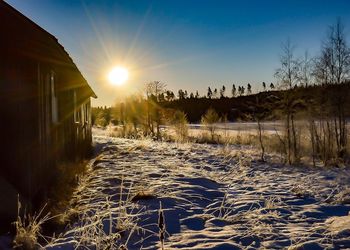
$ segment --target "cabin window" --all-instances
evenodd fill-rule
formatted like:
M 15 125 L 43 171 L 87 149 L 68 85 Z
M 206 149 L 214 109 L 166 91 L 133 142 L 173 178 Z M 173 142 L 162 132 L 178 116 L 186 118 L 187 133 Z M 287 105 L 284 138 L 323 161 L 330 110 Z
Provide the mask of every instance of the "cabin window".
M 54 72 L 51 72 L 50 76 L 50 80 L 51 98 L 51 105 L 52 119 L 52 123 L 58 123 L 58 100 L 56 91 L 55 80 L 55 76 Z

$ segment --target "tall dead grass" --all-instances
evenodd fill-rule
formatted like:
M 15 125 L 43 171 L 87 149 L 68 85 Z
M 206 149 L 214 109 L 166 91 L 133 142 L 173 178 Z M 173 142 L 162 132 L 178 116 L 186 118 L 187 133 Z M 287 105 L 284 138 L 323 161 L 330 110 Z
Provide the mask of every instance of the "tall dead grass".
M 13 242 L 13 247 L 16 249 L 30 250 L 42 247 L 39 242 L 40 238 L 43 238 L 42 234 L 42 228 L 43 224 L 50 220 L 50 213 L 44 215 L 45 206 L 36 214 L 32 215 L 29 213 L 27 213 L 25 208 L 23 208 L 18 196 L 18 203 L 17 219 L 14 223 L 16 232 Z
M 237 131 L 228 131 L 226 124 L 224 123 L 224 129 L 187 129 L 188 125 L 184 119 L 180 124 L 180 128 L 172 127 L 171 126 L 164 129 L 161 136 L 163 141 L 182 143 L 203 143 L 223 145 L 249 145 L 261 149 L 262 144 L 266 153 L 278 154 L 282 162 L 287 163 L 288 161 L 288 152 L 286 149 L 286 141 L 284 131 L 262 131 L 261 139 L 260 141 L 258 130 L 244 130 L 244 126 Z M 348 155 L 341 159 L 334 157 L 325 161 L 321 155 L 315 157 L 312 141 L 312 135 L 310 135 L 310 129 L 307 121 L 298 121 L 295 125 L 295 133 L 297 153 L 292 155 L 297 159 L 293 159 L 293 164 L 309 164 L 326 166 L 331 165 L 341 166 L 350 162 L 350 156 Z M 144 140 L 145 138 L 141 135 L 134 136 L 136 134 L 128 135 L 120 131 L 120 128 L 116 128 L 113 136 L 120 137 L 124 137 Z M 348 143 L 346 152 L 350 152 L 350 143 Z M 348 133 L 348 141 L 350 141 L 350 134 Z M 211 127 L 217 125 L 211 124 Z

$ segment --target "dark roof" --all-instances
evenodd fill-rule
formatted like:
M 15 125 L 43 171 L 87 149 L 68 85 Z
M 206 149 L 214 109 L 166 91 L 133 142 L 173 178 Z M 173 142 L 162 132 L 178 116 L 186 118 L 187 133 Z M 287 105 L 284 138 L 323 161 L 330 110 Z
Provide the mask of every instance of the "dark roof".
M 88 90 L 90 96 L 97 98 L 96 94 L 94 92 L 75 64 L 72 59 L 62 45 L 59 43 L 57 38 L 18 11 L 4 1 L 0 0 L 0 35 L 1 33 L 0 45 L 2 49 L 7 50 L 7 53 L 20 53 L 27 56 L 62 66 L 68 68 L 72 71 L 77 79 L 79 79 L 79 84 Z

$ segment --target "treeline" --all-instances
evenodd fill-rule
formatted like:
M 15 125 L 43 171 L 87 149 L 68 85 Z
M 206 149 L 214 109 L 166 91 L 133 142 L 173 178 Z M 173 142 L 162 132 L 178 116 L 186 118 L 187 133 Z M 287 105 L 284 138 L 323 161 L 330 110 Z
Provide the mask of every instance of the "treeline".
M 153 103 L 148 106 L 146 98 L 142 95 L 134 95 L 127 98 L 122 102 L 117 104 L 113 107 L 92 107 L 92 120 L 93 124 L 105 127 L 110 123 L 117 124 L 121 124 L 120 115 L 124 116 L 130 120 L 136 111 L 147 112 L 145 106 L 152 107 L 157 104 L 162 110 L 162 113 L 172 113 L 171 110 L 178 110 L 183 111 L 186 115 L 188 122 L 193 123 L 199 123 L 203 115 L 210 107 L 218 112 L 220 116 L 226 116 L 228 121 L 232 122 L 243 121 L 253 121 L 254 113 L 260 113 L 261 120 L 268 121 L 282 119 L 281 112 L 283 105 L 281 101 L 285 92 L 292 92 L 300 102 L 294 107 L 300 118 L 304 119 L 307 110 L 311 108 L 315 110 L 319 109 L 320 105 L 320 98 L 321 93 L 329 97 L 335 94 L 334 92 L 339 91 L 346 94 L 349 90 L 350 80 L 338 85 L 330 84 L 305 86 L 295 86 L 290 90 L 283 90 L 265 91 L 254 94 L 243 96 L 233 97 L 211 98 L 204 97 L 176 99 L 169 101 L 165 101 L 160 98 L 152 97 Z M 346 116 L 350 118 L 350 98 L 347 98 L 343 104 L 346 111 Z M 259 105 L 255 102 L 259 100 Z M 134 121 L 139 119 L 132 118 Z M 143 114 L 137 114 L 141 117 Z M 165 123 L 168 119 L 163 120 Z
M 309 117 L 308 110 L 313 109 L 314 113 L 326 105 L 329 105 L 330 101 L 324 101 L 335 95 L 336 92 L 347 94 L 350 88 L 350 81 L 337 85 L 332 84 L 320 85 L 314 85 L 306 87 L 300 87 L 296 86 L 290 90 L 267 91 L 246 96 L 236 97 L 226 97 L 214 99 L 210 99 L 205 97 L 180 99 L 176 99 L 172 101 L 166 101 L 153 97 L 152 102 L 141 95 L 136 95 L 128 97 L 122 102 L 117 104 L 113 107 L 92 107 L 92 120 L 93 124 L 104 127 L 111 123 L 115 125 L 133 121 L 136 127 L 143 119 L 141 117 L 147 114 L 147 108 L 151 108 L 157 105 L 161 110 L 163 116 L 167 114 L 171 115 L 176 110 L 183 111 L 186 115 L 188 122 L 193 123 L 200 123 L 202 117 L 209 108 L 216 110 L 220 116 L 226 116 L 228 121 L 232 122 L 243 121 L 254 121 L 254 114 L 259 113 L 261 120 L 268 121 L 278 120 L 283 118 L 283 97 L 288 92 L 296 98 L 299 102 L 294 107 L 299 119 L 305 119 Z M 350 118 L 350 98 L 345 98 L 343 105 L 344 107 L 345 116 Z M 168 122 L 169 118 L 162 117 L 162 123 Z M 151 115 L 154 112 L 150 111 Z
M 163 93 L 160 94 L 159 99 L 162 102 L 167 101 L 167 102 L 176 100 L 176 99 L 180 100 L 187 99 L 198 99 L 202 98 L 215 99 L 221 98 L 219 99 L 230 97 L 235 97 L 247 95 L 251 95 L 252 93 L 252 86 L 249 82 L 246 86 L 246 87 L 243 85 L 239 85 L 237 88 L 235 84 L 232 84 L 232 88 L 230 92 L 227 92 L 226 86 L 224 85 L 218 90 L 217 88 L 213 88 L 213 89 L 209 86 L 207 90 L 207 94 L 202 96 L 200 96 L 198 90 L 194 94 L 192 91 L 189 95 L 187 90 L 178 89 L 177 97 L 172 90 L 167 90 Z M 267 91 L 266 83 L 262 81 L 262 85 L 263 91 Z M 275 87 L 274 83 L 270 83 L 270 90 L 274 90 L 276 88 Z
M 349 82 L 347 81 L 337 86 L 329 84 L 325 85 L 312 85 L 307 87 L 301 86 L 295 86 L 290 90 L 283 90 L 265 91 L 249 95 L 235 97 L 209 98 L 205 97 L 193 98 L 177 99 L 170 101 L 161 102 L 160 105 L 164 108 L 176 109 L 185 112 L 190 123 L 199 123 L 202 115 L 211 107 L 215 109 L 221 115 L 227 115 L 228 120 L 232 122 L 241 121 L 252 121 L 254 113 L 258 112 L 262 114 L 262 120 L 272 120 L 281 119 L 280 111 L 282 107 L 281 99 L 285 92 L 291 92 L 303 101 L 297 106 L 298 112 L 304 112 L 308 107 L 305 105 L 318 105 L 317 100 L 316 101 L 318 93 L 325 92 L 330 94 L 338 88 L 342 89 L 342 91 L 348 91 Z M 260 102 L 258 108 L 256 103 L 257 97 Z

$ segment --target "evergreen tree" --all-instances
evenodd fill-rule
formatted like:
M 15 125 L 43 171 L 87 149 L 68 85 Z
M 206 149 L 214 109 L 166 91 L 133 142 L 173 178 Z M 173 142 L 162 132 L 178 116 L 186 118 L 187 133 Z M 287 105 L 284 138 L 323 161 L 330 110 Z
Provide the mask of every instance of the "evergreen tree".
M 250 88 L 252 88 L 249 82 L 247 85 L 247 93 L 248 95 L 252 93 L 252 89 Z
M 195 96 L 196 100 L 197 99 L 199 98 L 199 94 L 197 89 Z
M 220 90 L 220 98 L 223 98 L 225 94 L 226 86 L 225 88 L 224 84 Z
M 232 97 L 235 97 L 236 95 L 236 87 L 234 83 L 232 86 L 232 90 L 231 91 Z
M 178 92 L 178 97 L 180 100 L 184 99 L 184 93 L 182 89 L 179 89 Z
M 209 99 L 211 99 L 213 95 L 212 91 L 210 87 L 208 87 L 207 95 Z
M 186 89 L 184 92 L 184 99 L 187 99 L 188 97 L 188 93 Z

